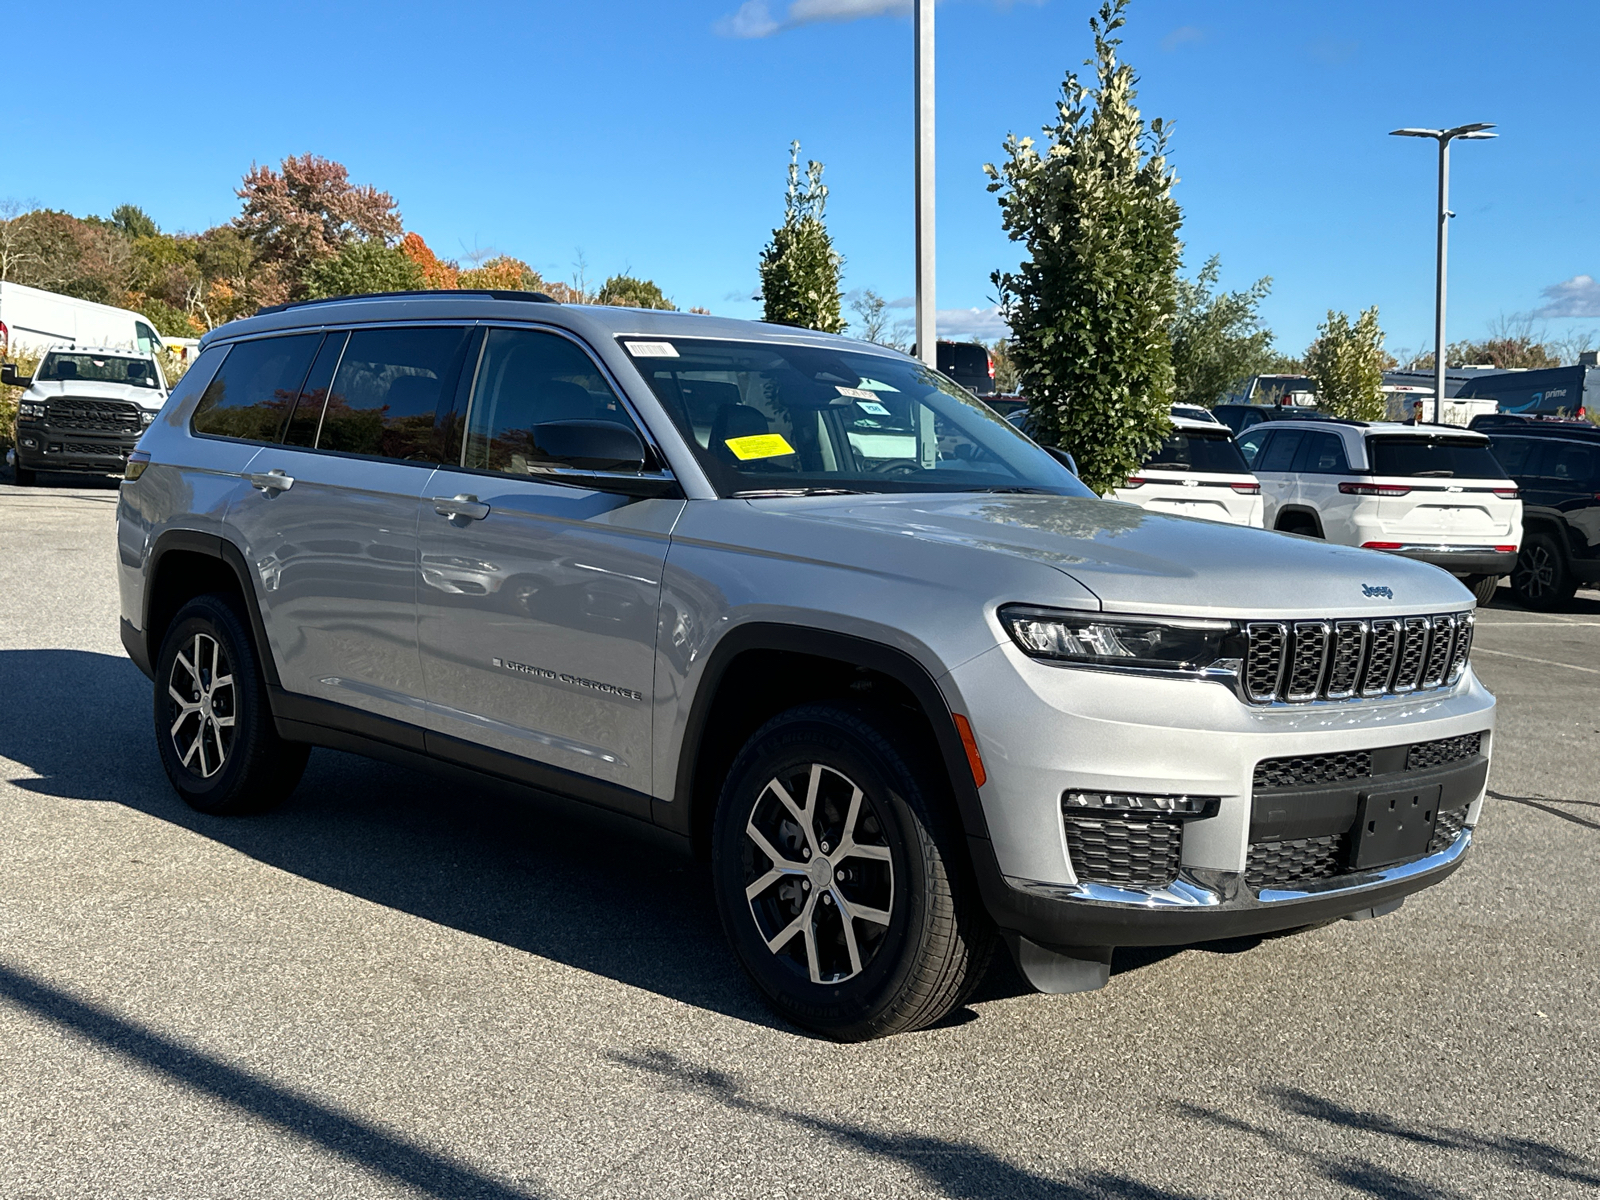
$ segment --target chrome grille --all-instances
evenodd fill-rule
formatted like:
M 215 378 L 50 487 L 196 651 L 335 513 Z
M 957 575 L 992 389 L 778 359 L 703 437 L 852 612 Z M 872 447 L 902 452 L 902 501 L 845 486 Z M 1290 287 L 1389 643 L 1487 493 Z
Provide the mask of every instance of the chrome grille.
M 1255 703 L 1285 702 L 1296 703 L 1401 694 L 1457 683 L 1466 667 L 1473 625 L 1471 614 L 1441 614 L 1393 619 L 1294 622 L 1255 622 L 1247 624 L 1243 689 L 1248 700 Z

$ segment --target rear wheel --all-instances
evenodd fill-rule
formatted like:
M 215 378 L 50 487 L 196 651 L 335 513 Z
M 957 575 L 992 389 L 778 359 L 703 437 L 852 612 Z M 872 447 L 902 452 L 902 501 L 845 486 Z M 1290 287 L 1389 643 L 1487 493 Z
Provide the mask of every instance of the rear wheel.
M 1489 607 L 1497 595 L 1500 577 L 1488 575 L 1464 576 L 1461 581 L 1473 592 L 1478 607 L 1483 608 Z
M 158 659 L 154 705 L 154 724 L 162 763 L 174 788 L 192 808 L 215 815 L 231 815 L 262 811 L 284 800 L 300 780 L 310 750 L 306 745 L 282 741 L 273 723 L 258 659 L 244 620 L 227 597 L 211 594 L 192 599 L 179 611 L 165 634 Z
M 1571 600 L 1576 591 L 1577 585 L 1568 568 L 1562 549 L 1553 536 L 1544 532 L 1536 532 L 1525 538 L 1511 576 L 1512 589 L 1519 602 L 1531 608 L 1545 610 L 1556 608 Z
M 713 876 L 721 920 L 740 962 L 779 1012 L 794 1023 L 840 1041 L 860 1041 L 933 1024 L 951 1011 L 977 983 L 993 951 L 995 932 L 967 878 L 959 827 L 934 790 L 909 764 L 917 760 L 911 739 L 878 714 L 828 705 L 806 705 L 782 714 L 755 733 L 737 758 L 719 801 L 713 833 Z

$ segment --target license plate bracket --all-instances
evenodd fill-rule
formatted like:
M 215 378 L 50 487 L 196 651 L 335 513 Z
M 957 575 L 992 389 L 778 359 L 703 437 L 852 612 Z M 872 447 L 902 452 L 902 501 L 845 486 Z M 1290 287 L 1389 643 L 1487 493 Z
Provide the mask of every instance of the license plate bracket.
M 1363 791 L 1359 797 L 1357 819 L 1353 832 L 1351 867 L 1359 869 L 1385 866 L 1424 854 L 1433 836 L 1442 787 L 1435 785 L 1418 787 L 1399 785 Z

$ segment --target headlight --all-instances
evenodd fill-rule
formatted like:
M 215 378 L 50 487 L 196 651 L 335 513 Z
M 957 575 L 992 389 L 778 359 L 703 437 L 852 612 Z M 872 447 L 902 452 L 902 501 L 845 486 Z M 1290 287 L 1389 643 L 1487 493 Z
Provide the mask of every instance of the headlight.
M 1243 634 L 1234 622 L 1176 618 L 1121 617 L 1010 605 L 1000 609 L 999 617 L 1018 647 L 1031 657 L 1064 664 L 1171 672 L 1200 677 L 1237 676 L 1246 650 Z
M 44 419 L 46 411 L 46 406 L 44 402 L 30 401 L 21 401 L 18 407 L 18 414 L 20 418 L 29 419 Z
M 143 410 L 141 413 L 141 425 L 146 427 L 153 423 L 154 419 L 158 415 L 155 411 Z

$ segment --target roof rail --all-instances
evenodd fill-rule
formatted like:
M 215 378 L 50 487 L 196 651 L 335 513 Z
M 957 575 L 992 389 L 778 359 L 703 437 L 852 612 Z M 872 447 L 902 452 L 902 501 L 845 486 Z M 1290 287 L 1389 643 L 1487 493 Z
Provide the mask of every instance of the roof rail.
M 423 289 L 415 290 L 348 295 L 290 302 L 258 308 L 255 315 L 260 316 L 315 305 L 361 301 L 374 299 L 452 296 L 485 296 L 501 300 L 556 304 L 561 302 L 541 292 L 482 289 Z

